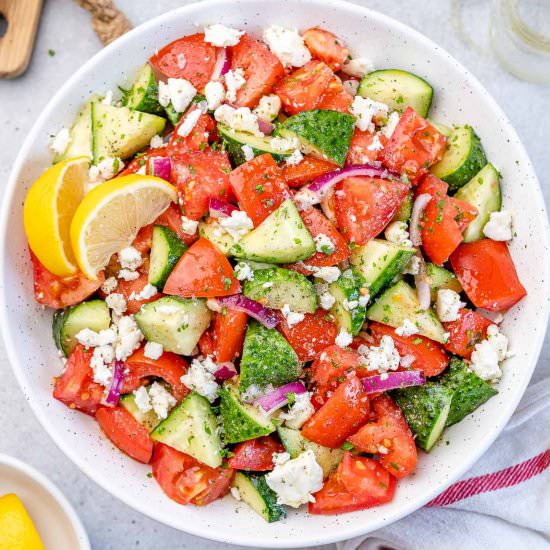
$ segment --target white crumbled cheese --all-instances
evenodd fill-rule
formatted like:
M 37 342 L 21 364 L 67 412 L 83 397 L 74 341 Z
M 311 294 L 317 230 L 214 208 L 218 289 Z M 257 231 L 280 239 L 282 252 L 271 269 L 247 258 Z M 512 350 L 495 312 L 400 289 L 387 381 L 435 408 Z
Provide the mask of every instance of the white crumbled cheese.
M 389 116 L 385 126 L 381 130 L 382 134 L 389 139 L 392 135 L 400 120 L 400 116 L 398 112 L 394 111 Z
M 187 80 L 179 78 L 169 78 L 167 82 L 159 81 L 159 92 L 158 96 L 159 102 L 163 107 L 167 107 L 171 103 L 176 112 L 181 113 L 185 111 L 195 96 L 197 91 L 193 85 Z
M 274 465 L 282 465 L 289 461 L 291 457 L 289 453 L 287 452 L 283 452 L 279 453 L 273 453 L 272 456 L 272 460 Z
M 117 174 L 124 168 L 124 163 L 117 157 L 106 157 L 97 164 L 97 167 L 99 174 L 103 180 L 108 180 L 113 178 Z
M 279 419 L 284 420 L 287 426 L 293 429 L 299 430 L 306 421 L 314 414 L 315 410 L 311 402 L 311 394 L 307 392 L 299 394 L 295 394 L 295 398 L 293 403 L 289 408 L 287 412 L 283 412 L 279 415 Z
M 456 292 L 450 289 L 439 289 L 437 293 L 436 306 L 436 311 L 439 319 L 443 322 L 449 322 L 456 321 L 459 317 L 459 310 L 466 305 L 465 303 L 460 300 L 460 295 Z
M 474 351 L 472 352 L 470 368 L 482 379 L 488 381 L 494 380 L 500 378 L 502 374 L 499 364 L 499 362 L 510 356 L 508 349 L 508 340 L 506 336 L 500 332 L 499 328 L 495 325 L 490 325 L 487 330 L 487 338 L 481 342 L 475 345 Z
M 239 240 L 250 232 L 254 228 L 253 223 L 245 211 L 237 210 L 232 211 L 231 216 L 221 218 L 219 222 L 220 228 L 227 232 L 235 241 Z
M 306 210 L 310 208 L 315 205 L 320 203 L 320 198 L 316 192 L 310 190 L 308 187 L 303 187 L 294 195 L 293 200 L 297 208 L 301 211 Z
M 50 142 L 50 147 L 53 152 L 60 155 L 64 153 L 68 146 L 71 141 L 70 133 L 68 129 L 64 127 L 57 132 L 52 138 Z
M 151 401 L 149 395 L 145 386 L 141 386 L 133 392 L 135 405 L 136 405 L 141 413 L 146 414 L 152 410 L 152 406 Z
M 281 100 L 278 95 L 274 94 L 270 94 L 268 95 L 262 96 L 257 106 L 253 109 L 253 113 L 257 115 L 258 118 L 266 122 L 270 122 L 274 120 L 278 115 L 281 108 L 282 104 Z
M 361 294 L 358 301 L 359 302 L 359 306 L 364 307 L 366 307 L 370 299 L 370 294 L 366 288 L 361 288 Z
M 320 233 L 314 237 L 314 241 L 316 245 L 316 251 L 329 255 L 334 251 L 335 247 L 334 243 L 331 240 L 325 233 Z
M 157 382 L 154 382 L 149 389 L 149 396 L 151 400 L 152 407 L 154 411 L 160 419 L 166 419 L 171 408 L 175 406 L 177 402 L 170 392 L 167 391 L 164 386 Z
M 227 27 L 221 24 L 214 24 L 204 28 L 204 41 L 212 44 L 218 47 L 223 47 L 234 46 L 239 43 L 241 36 L 243 36 L 244 32 L 239 30 Z
M 400 358 L 400 366 L 407 369 L 413 364 L 416 359 L 415 356 L 411 355 L 405 355 Z
M 245 160 L 248 161 L 252 160 L 255 157 L 253 148 L 249 145 L 246 144 L 241 146 L 241 149 L 244 155 Z
M 409 235 L 407 223 L 400 221 L 396 221 L 389 224 L 386 228 L 384 232 L 385 237 L 388 241 L 402 246 L 411 247 L 412 243 L 409 238 Z
M 195 391 L 201 395 L 207 398 L 210 402 L 214 402 L 218 396 L 219 388 L 213 373 L 217 370 L 217 367 L 209 355 L 205 358 L 194 358 L 186 374 L 181 377 L 181 381 L 190 389 Z
M 156 342 L 146 342 L 144 349 L 144 356 L 153 360 L 157 360 L 162 356 L 163 352 L 163 345 Z
M 358 78 L 363 78 L 366 74 L 375 70 L 374 64 L 370 59 L 363 57 L 359 57 L 357 58 L 349 59 L 343 64 L 342 69 L 342 73 Z
M 258 124 L 258 117 L 247 107 L 234 108 L 228 105 L 222 105 L 215 110 L 214 115 L 216 121 L 226 125 L 235 130 L 250 133 L 260 137 L 264 135 L 260 130 Z
M 117 322 L 118 338 L 115 347 L 115 355 L 117 360 L 122 361 L 126 360 L 140 345 L 143 339 L 143 335 L 137 325 L 133 316 L 122 316 Z
M 241 68 L 236 68 L 238 69 L 228 71 L 224 76 L 225 80 L 226 90 L 226 97 L 229 102 L 235 102 L 237 98 L 237 91 L 243 87 L 246 83 L 246 79 L 244 77 L 244 70 Z
M 254 272 L 248 263 L 244 262 L 239 262 L 235 267 L 234 272 L 234 276 L 240 281 L 250 280 L 250 281 L 254 279 Z
M 297 165 L 301 163 L 304 157 L 303 156 L 299 149 L 295 149 L 292 154 L 288 156 L 285 160 L 285 163 L 288 165 L 293 166 Z
M 421 261 L 419 257 L 415 255 L 413 255 L 405 267 L 403 271 L 403 274 L 417 275 L 420 273 L 420 269 Z
M 206 99 L 207 105 L 209 110 L 214 110 L 218 108 L 223 102 L 225 98 L 225 90 L 222 82 L 212 81 L 207 83 L 204 89 L 204 94 Z
M 281 312 L 283 315 L 289 328 L 291 328 L 295 325 L 303 321 L 305 317 L 305 313 L 291 312 L 289 304 L 284 304 L 282 308 L 281 307 Z
M 303 37 L 294 29 L 287 29 L 277 25 L 273 25 L 263 31 L 263 39 L 273 53 L 278 57 L 282 64 L 288 67 L 301 67 L 311 60 L 311 53 L 305 45 Z
M 345 297 L 342 303 L 344 310 L 348 311 L 352 311 L 358 307 L 359 305 L 359 300 L 349 300 Z
M 297 138 L 285 138 L 276 136 L 270 139 L 270 145 L 274 152 L 281 153 L 285 153 L 290 150 L 295 149 L 299 147 L 299 142 Z
M 350 80 L 346 80 L 342 81 L 343 89 L 347 92 L 352 96 L 356 96 L 359 85 L 359 81 L 351 79 Z
M 102 101 L 101 102 L 103 105 L 110 106 L 113 104 L 113 92 L 112 90 L 108 90 L 105 94 L 105 95 Z
M 127 303 L 125 298 L 123 294 L 119 293 L 111 293 L 106 297 L 105 301 L 108 307 L 113 310 L 115 314 L 119 315 L 123 315 L 127 308 Z
M 324 292 L 320 297 L 320 304 L 322 308 L 326 310 L 330 310 L 334 304 L 335 302 L 335 297 L 329 292 Z
M 345 347 L 352 343 L 353 339 L 353 337 L 343 326 L 340 330 L 340 331 L 335 340 L 335 344 L 341 347 Z
M 115 277 L 110 277 L 106 279 L 101 287 L 101 289 L 105 294 L 109 294 L 113 292 L 117 287 L 118 283 Z
M 491 212 L 489 221 L 485 225 L 483 229 L 484 235 L 490 239 L 497 241 L 508 241 L 513 238 L 512 225 L 512 218 L 510 212 L 506 210 L 502 210 L 498 212 Z
M 360 96 L 355 96 L 354 100 L 350 108 L 351 113 L 356 117 L 356 122 L 355 124 L 358 129 L 362 131 L 374 131 L 375 127 L 372 121 L 373 117 L 380 116 L 386 116 L 389 109 L 387 105 L 379 102 L 374 101 L 369 98 L 364 98 Z
M 187 137 L 193 130 L 197 124 L 200 117 L 203 113 L 202 108 L 197 108 L 192 110 L 187 114 L 179 125 L 176 132 L 178 136 L 183 137 Z
M 372 151 L 379 151 L 383 149 L 384 147 L 382 143 L 380 141 L 379 135 L 375 134 L 372 142 L 367 148 L 367 150 Z
M 95 347 L 90 362 L 90 366 L 93 372 L 93 381 L 103 386 L 108 386 L 112 379 L 113 373 L 113 369 L 111 365 L 113 363 L 114 359 L 113 349 L 111 345 L 100 345 L 102 346 Z
M 123 280 L 130 281 L 136 280 L 140 276 L 139 272 L 127 269 L 121 269 L 118 273 L 118 278 Z
M 156 135 L 151 138 L 150 143 L 150 148 L 154 149 L 156 148 L 160 148 L 164 146 L 164 143 L 163 139 L 160 135 Z
M 151 298 L 157 294 L 158 290 L 153 284 L 147 283 L 142 289 L 142 290 L 138 292 L 132 291 L 129 297 L 130 300 L 138 300 L 136 301 L 145 300 Z
M 284 504 L 296 508 L 308 502 L 316 502 L 312 494 L 320 490 L 323 485 L 323 472 L 316 460 L 315 455 L 310 448 L 300 454 L 297 458 L 284 461 L 286 462 L 277 461 L 273 470 L 266 475 L 265 479 L 268 485 L 277 495 L 277 503 Z
M 231 487 L 230 492 L 233 497 L 234 498 L 238 501 L 241 501 L 241 495 L 237 487 Z
M 181 227 L 183 232 L 190 235 L 194 235 L 197 231 L 197 230 L 199 223 L 198 221 L 192 220 L 182 215 L 181 218 Z
M 327 267 L 315 267 L 313 270 L 313 276 L 322 279 L 328 283 L 332 283 L 336 281 L 339 277 L 341 273 L 340 269 L 336 266 L 331 266 Z
M 88 181 L 90 184 L 93 183 L 99 183 L 103 182 L 103 178 L 101 176 L 100 171 L 97 165 L 92 164 L 89 169 L 88 172 Z
M 418 327 L 414 323 L 407 319 L 405 319 L 401 325 L 395 329 L 395 333 L 400 336 L 405 337 L 411 336 L 419 332 Z
M 75 337 L 79 342 L 87 348 L 113 344 L 116 340 L 116 332 L 112 328 L 106 329 L 96 332 L 88 328 L 85 328 L 78 332 Z
M 360 346 L 357 351 L 361 354 L 361 363 L 366 366 L 367 370 L 372 371 L 377 371 L 380 373 L 386 373 L 389 371 L 395 371 L 399 367 L 400 361 L 400 357 L 395 347 L 393 339 L 389 335 L 384 335 L 381 339 L 379 346 L 368 346 L 364 345 Z
M 143 261 L 141 254 L 136 248 L 132 246 L 128 246 L 120 251 L 118 254 L 119 260 L 121 267 L 127 269 L 132 270 L 136 269 L 142 265 Z

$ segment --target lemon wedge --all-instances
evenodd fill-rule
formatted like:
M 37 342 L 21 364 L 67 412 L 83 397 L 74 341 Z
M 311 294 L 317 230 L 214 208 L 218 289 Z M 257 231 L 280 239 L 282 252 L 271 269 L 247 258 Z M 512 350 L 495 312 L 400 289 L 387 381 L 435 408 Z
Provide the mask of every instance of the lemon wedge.
M 44 550 L 44 547 L 40 539 L 33 522 L 19 498 L 14 494 L 6 494 L 0 498 L 0 548 L 12 550 Z
M 31 186 L 24 203 L 24 227 L 31 249 L 45 267 L 51 272 L 61 277 L 65 277 L 74 274 L 77 270 L 76 260 L 71 247 L 70 238 L 70 227 L 73 216 L 78 206 L 85 194 L 88 177 L 89 158 L 85 157 L 77 157 L 59 163 L 49 168 Z
M 71 242 L 78 266 L 86 277 L 96 280 L 98 272 L 106 266 L 113 254 L 130 245 L 136 236 L 140 228 L 153 222 L 173 202 L 178 199 L 175 187 L 161 179 L 156 177 L 133 174 L 110 180 L 95 187 L 87 194 L 75 212 L 70 229 Z

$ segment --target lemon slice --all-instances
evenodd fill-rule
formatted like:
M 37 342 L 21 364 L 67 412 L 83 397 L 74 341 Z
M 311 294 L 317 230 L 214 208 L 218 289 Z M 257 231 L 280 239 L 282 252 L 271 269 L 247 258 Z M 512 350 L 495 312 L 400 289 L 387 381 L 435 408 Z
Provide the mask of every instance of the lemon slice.
M 42 550 L 44 549 L 32 520 L 28 514 L 24 506 L 18 497 L 14 494 L 6 494 L 0 498 L 0 548 L 14 550 Z
M 85 194 L 88 177 L 89 158 L 85 157 L 78 157 L 61 162 L 51 167 L 36 180 L 28 192 L 24 205 L 24 227 L 31 249 L 45 267 L 54 274 L 63 277 L 74 274 L 77 270 L 76 260 L 71 247 L 70 238 L 70 226 L 74 213 Z
M 85 276 L 91 279 L 97 279 L 97 273 L 107 265 L 112 255 L 130 245 L 135 238 L 140 228 L 153 222 L 173 202 L 177 200 L 176 188 L 159 178 L 134 174 L 110 180 L 95 187 L 85 197 L 74 214 L 70 230 L 71 242 L 78 265 Z

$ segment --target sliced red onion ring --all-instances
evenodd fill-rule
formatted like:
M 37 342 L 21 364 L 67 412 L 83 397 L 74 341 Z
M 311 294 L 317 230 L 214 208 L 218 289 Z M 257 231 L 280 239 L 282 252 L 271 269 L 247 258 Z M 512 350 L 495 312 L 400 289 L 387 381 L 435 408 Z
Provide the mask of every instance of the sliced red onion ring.
M 421 218 L 424 210 L 432 198 L 430 194 L 424 193 L 417 196 L 413 204 L 411 216 L 411 220 L 409 229 L 411 242 L 415 246 L 419 246 L 422 244 L 421 229 Z
M 124 379 L 124 362 L 116 360 L 114 364 L 113 370 L 113 374 L 110 386 L 106 394 L 103 398 L 101 402 L 104 405 L 113 407 L 117 405 L 119 400 L 121 390 L 123 385 Z
M 148 174 L 169 181 L 171 172 L 171 159 L 167 157 L 150 157 L 148 160 Z
M 232 204 L 226 201 L 217 198 L 211 197 L 209 202 L 209 206 L 210 216 L 215 218 L 226 217 L 230 217 L 233 211 L 239 210 L 238 208 Z
M 229 71 L 231 64 L 231 60 L 228 48 L 218 48 L 216 61 L 211 79 L 212 80 L 216 80 L 218 79 Z
M 215 378 L 223 381 L 228 380 L 237 375 L 237 371 L 234 364 L 231 362 L 226 362 L 219 364 L 218 370 L 214 374 Z
M 362 380 L 366 393 L 373 393 L 382 392 L 405 387 L 423 385 L 426 381 L 424 373 L 419 370 L 412 370 L 410 371 L 406 371 L 392 372 L 364 378 Z
M 270 122 L 267 122 L 259 118 L 258 119 L 258 126 L 260 131 L 265 135 L 271 135 L 274 129 L 274 124 Z
M 299 381 L 296 381 L 277 388 L 271 392 L 259 398 L 255 401 L 267 414 L 271 413 L 280 408 L 288 403 L 288 393 L 301 394 L 307 391 L 303 383 Z
M 429 309 L 431 302 L 431 288 L 429 282 L 429 278 L 426 271 L 424 259 L 420 253 L 415 254 L 419 259 L 419 273 L 414 277 L 417 295 L 420 309 L 425 310 Z
M 217 298 L 218 303 L 227 308 L 244 312 L 260 322 L 267 328 L 274 328 L 279 324 L 280 320 L 279 318 L 273 310 L 264 306 L 258 302 L 240 294 L 233 295 Z

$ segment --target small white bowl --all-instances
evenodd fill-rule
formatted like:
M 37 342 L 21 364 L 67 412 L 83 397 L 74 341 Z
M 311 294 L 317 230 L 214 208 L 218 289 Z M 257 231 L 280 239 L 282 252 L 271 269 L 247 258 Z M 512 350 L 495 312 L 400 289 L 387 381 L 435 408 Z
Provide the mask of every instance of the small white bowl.
M 46 550 L 64 547 L 68 550 L 91 550 L 88 537 L 80 520 L 72 506 L 56 486 L 42 474 L 22 461 L 6 455 L 0 454 L 0 497 L 9 493 L 14 493 L 19 497 L 33 521 Z

